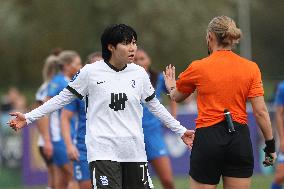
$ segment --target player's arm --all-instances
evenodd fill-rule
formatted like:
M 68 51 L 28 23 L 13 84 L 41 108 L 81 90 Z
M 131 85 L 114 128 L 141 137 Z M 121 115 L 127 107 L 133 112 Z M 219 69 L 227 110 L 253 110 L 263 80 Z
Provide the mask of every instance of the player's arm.
M 88 87 L 88 74 L 87 67 L 89 66 L 85 66 L 81 69 L 80 73 L 77 74 L 77 78 L 74 78 L 72 82 L 70 82 L 68 86 L 64 89 L 57 95 L 52 98 L 46 102 L 41 106 L 35 109 L 30 112 L 25 114 L 18 112 L 14 112 L 9 115 L 14 116 L 16 117 L 8 122 L 8 123 L 12 129 L 16 130 L 16 131 L 22 128 L 26 125 L 36 120 L 57 110 L 62 108 L 64 105 L 68 104 L 74 100 L 77 97 L 81 99 L 85 96 L 87 95 Z
M 262 132 L 265 139 L 266 146 L 265 148 L 265 152 L 271 155 L 273 159 L 272 158 L 272 162 L 268 162 L 267 166 L 268 165 L 273 164 L 276 158 L 275 147 L 275 142 L 273 138 L 273 136 L 270 118 L 269 115 L 267 108 L 265 104 L 264 98 L 263 96 L 259 96 L 257 97 L 249 98 L 250 101 L 252 105 L 254 115 L 257 123 Z
M 20 112 L 16 112 L 10 113 L 11 116 L 15 116 L 15 118 L 11 119 L 8 123 L 12 129 L 16 130 L 16 131 L 20 129 L 34 121 L 55 111 L 62 108 L 65 105 L 69 103 L 77 97 L 73 94 L 73 93 L 66 89 L 65 89 L 57 95 L 46 102 L 42 105 L 28 113 L 24 114 Z
M 166 86 L 164 77 L 166 76 L 163 75 L 159 75 L 159 81 L 157 86 L 157 90 L 159 90 L 159 88 L 164 92 L 162 93 L 167 94 L 168 92 L 168 90 Z M 177 103 L 173 100 L 170 98 L 169 97 L 170 101 L 169 104 L 170 112 L 175 119 L 177 115 Z
M 163 122 L 163 124 L 173 131 L 174 132 L 181 137 L 185 144 L 191 149 L 192 147 L 194 136 L 194 131 L 192 130 L 188 130 L 180 124 L 180 122 L 175 119 L 159 101 L 155 96 L 154 98 L 150 99 L 147 100 L 145 104 L 152 113 Z
M 181 102 L 185 100 L 193 91 L 191 91 L 186 93 L 180 92 L 181 91 L 177 90 L 175 76 L 175 67 L 170 65 L 168 66 L 167 66 L 165 71 L 163 72 L 165 80 L 165 83 L 170 96 L 173 101 L 177 102 Z
M 144 77 L 143 81 L 144 81 L 143 85 L 142 100 L 141 98 L 142 101 L 154 115 L 158 118 L 169 128 L 174 132 L 181 137 L 185 144 L 187 144 L 189 148 L 191 148 L 193 143 L 194 135 L 194 131 L 190 130 L 188 130 L 179 123 L 167 110 L 159 101 L 155 96 L 155 91 L 145 70 L 143 70 Z
M 47 116 L 46 116 L 38 120 L 36 125 L 39 133 L 43 139 L 44 142 L 43 151 L 47 158 L 51 158 L 53 151 L 53 149 L 50 137 L 49 130 L 49 120 Z M 46 99 L 42 99 L 42 97 L 36 95 L 37 102 L 33 105 L 33 108 L 40 107 L 38 106 L 42 105 L 45 100 Z
M 79 160 L 79 153 L 76 147 L 73 143 L 72 141 L 70 127 L 71 127 L 70 123 L 73 116 L 74 116 L 74 112 L 70 111 L 66 109 L 63 109 L 61 113 L 61 126 L 62 134 L 64 141 L 65 142 L 68 156 L 71 160 Z
M 262 132 L 265 139 L 265 142 L 266 146 L 264 150 L 265 152 L 265 161 L 263 162 L 265 166 L 273 165 L 275 161 L 276 157 L 275 148 L 275 141 L 273 137 L 273 135 L 270 118 L 269 115 L 264 99 L 264 91 L 262 83 L 261 74 L 261 73 L 257 65 L 258 64 L 253 63 L 251 68 L 251 81 L 249 86 L 248 97 L 252 105 L 253 113 L 255 117 L 257 123 Z
M 37 121 L 37 126 L 38 130 L 44 141 L 43 151 L 47 158 L 51 158 L 53 153 L 53 148 L 50 136 L 49 129 L 49 118 L 46 116 L 43 117 Z
M 171 114 L 175 119 L 177 116 L 177 103 L 175 101 L 171 100 L 170 101 L 170 110 Z
M 259 97 L 250 98 L 250 99 L 252 106 L 254 115 L 259 126 L 264 136 L 265 140 L 269 140 L 273 139 L 273 137 L 271 123 L 268 111 L 264 101 L 264 97 L 263 96 L 259 96 Z

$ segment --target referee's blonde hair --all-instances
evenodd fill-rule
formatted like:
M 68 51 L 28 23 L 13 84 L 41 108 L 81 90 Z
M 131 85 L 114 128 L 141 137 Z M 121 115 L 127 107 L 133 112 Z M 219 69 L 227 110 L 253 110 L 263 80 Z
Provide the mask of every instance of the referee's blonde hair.
M 42 72 L 42 74 L 44 82 L 50 81 L 53 76 L 58 72 L 58 65 L 59 61 L 58 57 L 54 55 L 51 55 L 46 58 Z
M 214 18 L 210 21 L 210 22 L 207 29 L 207 33 L 211 32 L 215 34 L 217 38 L 218 42 L 219 45 L 226 46 L 232 46 L 237 43 L 238 43 L 240 38 L 241 38 L 242 34 L 241 30 L 238 28 L 237 28 L 236 24 L 232 18 L 225 16 L 218 16 Z

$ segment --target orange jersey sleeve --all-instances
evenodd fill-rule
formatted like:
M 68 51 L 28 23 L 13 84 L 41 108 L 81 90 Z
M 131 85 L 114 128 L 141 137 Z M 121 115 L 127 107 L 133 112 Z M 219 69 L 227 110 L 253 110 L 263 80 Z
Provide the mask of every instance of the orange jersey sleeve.
M 264 94 L 263 84 L 262 82 L 260 69 L 258 68 L 257 64 L 254 63 L 254 67 L 252 75 L 252 79 L 249 91 L 248 98 L 251 98 L 259 96 L 263 96 Z
M 192 62 L 185 71 L 180 74 L 176 83 L 177 90 L 180 92 L 187 94 L 191 94 L 195 90 L 196 86 L 196 79 L 198 75 L 198 72 L 195 68 L 194 62 Z

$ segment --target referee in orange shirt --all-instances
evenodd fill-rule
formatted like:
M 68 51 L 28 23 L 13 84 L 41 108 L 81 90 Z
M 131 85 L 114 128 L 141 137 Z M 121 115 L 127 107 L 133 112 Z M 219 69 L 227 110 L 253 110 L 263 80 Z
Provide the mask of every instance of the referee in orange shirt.
M 241 32 L 232 19 L 226 16 L 219 16 L 212 19 L 208 26 L 206 38 L 208 48 L 209 56 L 201 60 L 193 61 L 185 71 L 179 75 L 179 79 L 175 82 L 175 68 L 171 65 L 167 67 L 164 73 L 166 85 L 170 93 L 171 98 L 177 102 L 181 102 L 197 89 L 197 97 L 198 117 L 196 120 L 196 132 L 190 159 L 190 181 L 191 189 L 215 189 L 222 175 L 224 189 L 249 189 L 253 172 L 253 154 L 249 131 L 247 123 L 246 103 L 248 99 L 252 105 L 254 115 L 266 141 L 266 146 L 264 150 L 266 153 L 265 166 L 273 165 L 276 157 L 275 148 L 275 142 L 273 138 L 271 124 L 269 116 L 264 100 L 264 92 L 261 78 L 261 74 L 257 64 L 239 56 L 232 51 L 234 44 L 238 43 L 241 36 Z

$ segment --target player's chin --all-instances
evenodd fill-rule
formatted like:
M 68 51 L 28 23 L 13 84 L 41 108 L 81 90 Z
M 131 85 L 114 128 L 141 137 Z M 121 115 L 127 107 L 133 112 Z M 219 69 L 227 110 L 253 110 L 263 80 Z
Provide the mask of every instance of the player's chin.
M 134 61 L 134 56 L 129 56 L 127 60 L 128 65 L 129 63 L 133 63 Z

